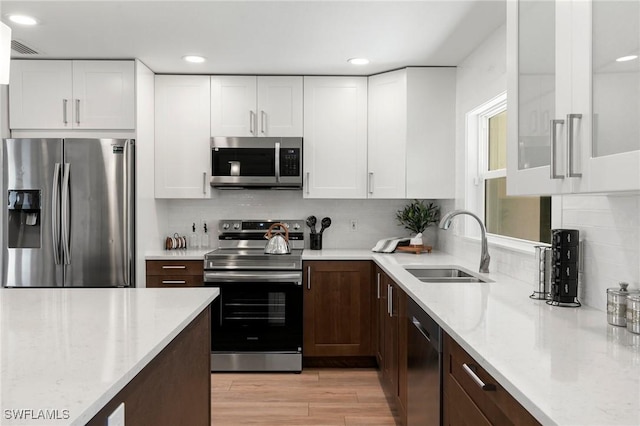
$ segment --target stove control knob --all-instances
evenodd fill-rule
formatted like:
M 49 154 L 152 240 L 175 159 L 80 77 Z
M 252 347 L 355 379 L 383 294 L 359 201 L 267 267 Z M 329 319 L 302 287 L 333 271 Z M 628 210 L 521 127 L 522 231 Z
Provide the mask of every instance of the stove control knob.
M 293 227 L 293 229 L 297 231 L 298 230 L 300 229 L 300 225 L 299 223 L 295 223 Z
M 239 230 L 240 228 L 240 224 L 238 223 L 234 223 L 233 227 L 235 231 L 236 230 Z
M 224 230 L 228 230 L 230 227 L 229 223 L 224 223 L 222 226 L 222 227 Z
M 290 228 L 289 224 L 285 222 L 284 224 L 283 222 L 284 227 L 288 229 Z

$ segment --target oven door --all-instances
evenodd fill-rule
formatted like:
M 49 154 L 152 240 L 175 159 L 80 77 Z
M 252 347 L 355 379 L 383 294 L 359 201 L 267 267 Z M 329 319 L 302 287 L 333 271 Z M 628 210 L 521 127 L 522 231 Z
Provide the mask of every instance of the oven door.
M 302 273 L 298 271 L 206 271 L 205 276 L 205 286 L 219 287 L 220 295 L 212 306 L 212 352 L 301 352 L 303 311 Z

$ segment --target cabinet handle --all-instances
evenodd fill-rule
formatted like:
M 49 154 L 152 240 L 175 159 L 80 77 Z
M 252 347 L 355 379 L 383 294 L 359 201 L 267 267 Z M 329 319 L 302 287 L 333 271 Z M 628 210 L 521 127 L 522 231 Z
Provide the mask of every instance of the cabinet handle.
M 567 114 L 567 147 L 568 151 L 567 160 L 568 165 L 567 170 L 567 177 L 582 177 L 582 173 L 576 173 L 574 170 L 573 158 L 574 148 L 574 130 L 573 122 L 575 119 L 582 120 L 582 114 Z
M 80 101 L 81 100 L 77 99 L 75 101 L 75 106 L 76 106 L 75 110 L 76 122 L 79 126 L 80 122 Z
M 164 265 L 163 264 L 162 269 L 186 269 L 186 266 L 184 265 Z
M 265 133 L 266 114 L 264 110 L 261 110 L 260 115 L 261 113 L 261 133 L 264 134 L 266 134 Z
M 495 385 L 491 384 L 485 384 L 477 375 L 474 370 L 476 369 L 475 365 L 469 365 L 463 362 L 462 367 L 467 373 L 482 390 L 491 391 L 495 391 L 496 389 Z
M 380 283 L 381 277 L 379 271 L 377 274 L 377 299 L 380 299 Z
M 309 291 L 311 288 L 311 269 L 309 265 L 307 268 L 307 287 Z
M 551 120 L 550 151 L 550 179 L 562 179 L 565 177 L 562 175 L 558 175 L 557 172 L 556 154 L 557 148 L 557 131 L 556 129 L 558 125 L 563 125 L 565 121 L 560 119 L 558 120 Z
M 255 114 L 253 110 L 250 110 L 250 133 L 253 135 L 255 135 Z
M 393 289 L 391 285 L 388 285 L 387 298 L 388 296 L 388 311 L 389 317 L 392 317 L 393 315 Z
M 66 126 L 68 124 L 67 109 L 68 101 L 67 99 L 63 99 L 63 122 Z
M 207 172 L 203 172 L 203 194 L 207 195 L 206 194 L 206 186 L 207 176 Z
M 369 172 L 368 175 L 368 183 L 367 181 L 368 188 L 368 192 L 369 194 L 373 194 L 373 189 L 372 185 L 373 181 L 373 177 L 374 173 L 373 172 Z
M 307 172 L 306 175 L 306 184 L 307 182 L 306 189 L 306 193 L 309 194 L 310 192 L 310 172 Z
M 186 284 L 186 281 L 184 280 L 162 280 L 162 284 Z

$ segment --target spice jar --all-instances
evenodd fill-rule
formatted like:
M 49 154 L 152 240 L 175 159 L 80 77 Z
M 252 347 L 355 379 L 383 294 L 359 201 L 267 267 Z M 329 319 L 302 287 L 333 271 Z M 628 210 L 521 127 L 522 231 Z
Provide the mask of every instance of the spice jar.
M 607 288 L 607 319 L 608 323 L 617 326 L 621 326 L 623 327 L 627 325 L 627 300 L 628 296 L 640 293 L 636 290 L 627 291 L 628 283 L 624 282 L 619 282 L 619 288 Z
M 640 294 L 635 294 L 627 296 L 626 322 L 627 330 L 633 333 L 640 334 Z

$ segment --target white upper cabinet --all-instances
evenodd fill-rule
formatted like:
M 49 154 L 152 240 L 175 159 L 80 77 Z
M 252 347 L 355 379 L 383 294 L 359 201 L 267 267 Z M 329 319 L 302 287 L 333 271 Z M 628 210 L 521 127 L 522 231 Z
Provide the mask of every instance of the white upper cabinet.
M 209 180 L 210 176 L 210 78 L 206 76 L 182 75 L 155 75 L 155 198 L 208 198 L 210 194 Z
M 368 124 L 368 158 L 367 189 L 369 198 L 453 198 L 455 187 L 455 67 L 411 67 L 369 77 Z
M 14 60 L 11 64 L 10 96 L 10 127 L 15 130 L 44 129 L 90 129 L 94 130 L 111 129 L 135 129 L 135 108 L 134 61 L 72 61 Z
M 303 130 L 302 117 L 303 113 L 302 76 L 211 76 L 211 136 L 270 136 L 297 137 L 302 136 Z
M 624 1 L 542 1 L 525 0 L 517 2 L 507 2 L 507 52 L 509 116 L 514 119 L 508 120 L 508 193 L 515 195 L 602 192 L 640 189 L 640 104 L 640 67 L 637 61 L 619 62 L 615 59 L 639 52 L 640 44 L 640 3 Z
M 304 77 L 304 161 L 303 168 L 305 173 L 304 190 L 304 198 L 366 198 L 367 162 L 367 77 Z
M 404 69 L 369 77 L 368 120 L 368 175 L 367 190 L 369 198 L 406 198 L 406 182 L 405 178 L 406 166 L 406 149 L 407 85 L 407 73 Z

